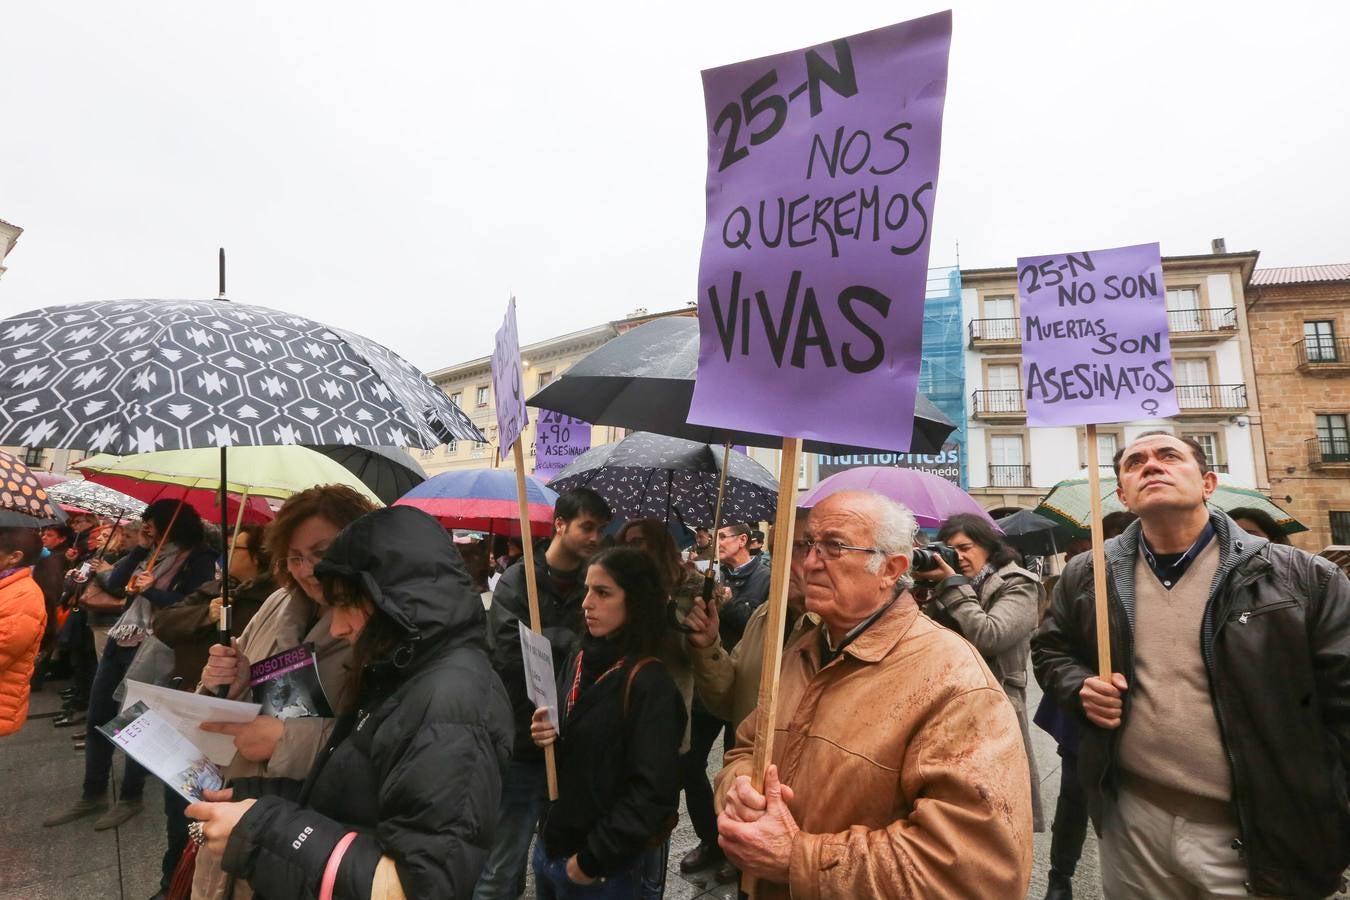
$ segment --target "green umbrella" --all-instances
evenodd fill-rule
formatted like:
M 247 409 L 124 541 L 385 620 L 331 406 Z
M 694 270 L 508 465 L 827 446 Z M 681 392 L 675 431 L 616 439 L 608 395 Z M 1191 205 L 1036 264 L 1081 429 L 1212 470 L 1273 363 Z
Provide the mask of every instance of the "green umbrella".
M 1038 514 L 1080 529 L 1090 529 L 1090 481 L 1086 478 L 1077 478 L 1062 481 L 1055 485 L 1034 511 Z M 1306 531 L 1307 527 L 1276 505 L 1266 496 L 1252 489 L 1225 484 L 1221 481 L 1209 500 L 1210 505 L 1226 512 L 1230 510 L 1243 507 L 1260 509 L 1268 513 L 1286 535 Z M 1116 496 L 1117 481 L 1113 476 L 1104 474 L 1100 480 L 1103 516 L 1126 509 Z
M 216 447 L 152 452 L 121 457 L 107 454 L 90 457 L 74 466 L 89 480 L 112 487 L 146 502 L 165 497 L 184 499 L 201 510 L 203 505 L 219 507 L 215 496 L 221 483 L 220 456 Z M 359 478 L 344 466 L 321 453 L 299 445 L 230 447 L 226 490 L 236 504 L 246 497 L 282 500 L 315 485 L 343 483 L 381 507 L 383 503 Z

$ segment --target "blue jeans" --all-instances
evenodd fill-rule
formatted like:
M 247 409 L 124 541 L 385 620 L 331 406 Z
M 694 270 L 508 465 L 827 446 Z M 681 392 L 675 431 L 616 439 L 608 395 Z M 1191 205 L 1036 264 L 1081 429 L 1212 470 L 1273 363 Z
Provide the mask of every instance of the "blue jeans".
M 474 900 L 512 900 L 519 897 L 529 857 L 530 842 L 536 831 L 541 810 L 547 795 L 547 781 L 544 763 L 540 760 L 511 761 L 503 781 L 498 820 L 492 845 L 473 894 Z
M 584 898 L 596 898 L 600 900 L 636 900 L 647 895 L 643 892 L 642 877 L 642 857 L 637 858 L 624 870 L 587 885 L 581 885 L 572 881 L 566 874 L 566 857 L 552 858 L 548 857 L 542 839 L 536 842 L 533 858 L 536 896 L 539 900 L 570 900 Z
M 664 896 L 670 847 L 670 840 L 668 836 L 661 844 L 643 851 L 640 870 L 641 880 L 641 897 L 645 900 L 660 900 Z
M 91 689 L 87 717 L 87 736 L 85 750 L 85 773 L 82 796 L 86 799 L 102 798 L 106 794 L 112 767 L 115 745 L 101 733 L 96 731 L 97 727 L 105 724 L 118 714 L 119 705 L 112 695 L 124 678 L 136 651 L 137 647 L 119 647 L 113 639 L 109 638 L 103 655 L 98 664 Z M 127 755 L 119 799 L 132 801 L 141 799 L 147 771 Z

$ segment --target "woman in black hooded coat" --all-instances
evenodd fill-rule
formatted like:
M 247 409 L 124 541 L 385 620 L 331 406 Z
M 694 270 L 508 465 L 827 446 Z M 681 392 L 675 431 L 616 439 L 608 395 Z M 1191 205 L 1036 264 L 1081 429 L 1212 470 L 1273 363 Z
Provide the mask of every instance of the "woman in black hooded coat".
M 484 609 L 447 534 L 430 516 L 409 507 L 389 507 L 364 516 L 340 532 L 315 571 L 334 610 L 333 635 L 354 641 L 357 708 L 340 718 L 304 783 L 284 779 L 240 778 L 223 791 L 207 793 L 207 801 L 190 806 L 187 814 L 203 821 L 203 838 L 223 853 L 223 869 L 248 880 L 258 896 L 275 900 L 318 896 L 327 880 L 334 898 L 367 898 L 388 890 L 395 878 L 404 896 L 422 898 L 469 897 L 489 848 L 498 808 L 502 772 L 507 763 L 513 736 L 510 703 L 484 649 Z

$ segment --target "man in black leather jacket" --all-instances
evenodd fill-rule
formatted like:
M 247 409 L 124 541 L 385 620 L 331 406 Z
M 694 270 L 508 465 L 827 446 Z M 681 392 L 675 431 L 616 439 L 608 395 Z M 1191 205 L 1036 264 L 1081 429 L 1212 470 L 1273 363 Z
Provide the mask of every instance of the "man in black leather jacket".
M 1100 837 L 1103 886 L 1106 898 L 1166 897 L 1248 890 L 1257 895 L 1322 896 L 1335 891 L 1350 859 L 1350 805 L 1346 795 L 1350 756 L 1350 580 L 1327 560 L 1244 533 L 1228 516 L 1205 503 L 1217 483 L 1198 444 L 1157 431 L 1141 436 L 1117 454 L 1118 495 L 1141 520 L 1105 545 L 1112 676 L 1098 678 L 1091 553 L 1075 557 L 1056 586 L 1051 614 L 1032 640 L 1035 675 L 1046 692 L 1085 721 L 1078 765 L 1088 805 Z

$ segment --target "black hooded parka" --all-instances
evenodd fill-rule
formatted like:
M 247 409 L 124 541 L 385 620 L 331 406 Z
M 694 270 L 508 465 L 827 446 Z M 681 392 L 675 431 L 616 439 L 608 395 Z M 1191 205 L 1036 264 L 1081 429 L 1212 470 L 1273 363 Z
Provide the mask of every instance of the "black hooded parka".
M 340 532 L 315 572 L 359 583 L 382 615 L 392 618 L 406 636 L 396 648 L 363 668 L 356 710 L 342 716 L 304 783 L 281 779 L 240 779 L 233 783 L 235 800 L 259 797 L 233 830 L 223 860 L 224 871 L 246 878 L 259 896 L 273 900 L 316 897 L 329 856 L 346 833 L 358 832 L 342 858 L 335 885 L 335 898 L 368 898 L 380 857 L 392 858 L 405 896 L 421 898 L 469 898 L 491 843 L 498 812 L 502 773 L 508 761 L 513 734 L 510 703 L 484 649 L 484 608 L 448 535 L 434 519 L 410 507 L 390 507 L 364 516 Z

